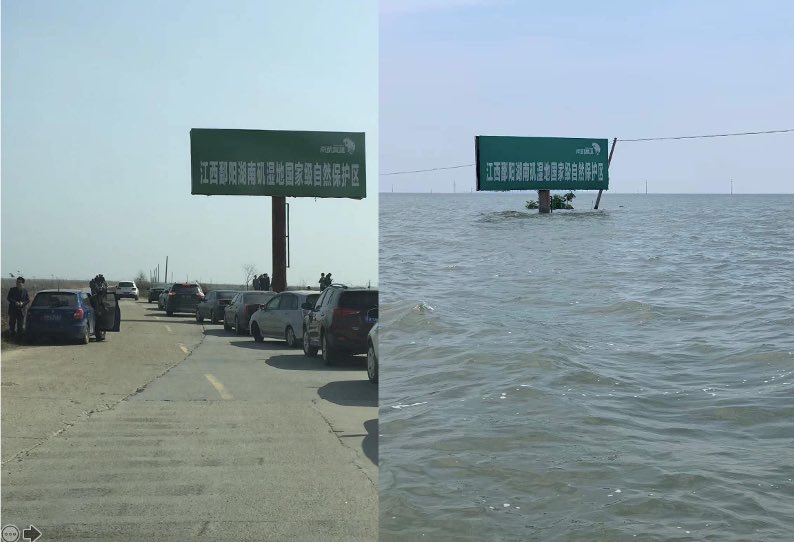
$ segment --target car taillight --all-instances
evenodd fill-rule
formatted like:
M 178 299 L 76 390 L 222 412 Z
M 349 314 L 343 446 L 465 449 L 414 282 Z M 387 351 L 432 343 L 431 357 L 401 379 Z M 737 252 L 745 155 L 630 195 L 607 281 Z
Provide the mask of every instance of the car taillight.
M 81 308 L 79 308 L 74 311 L 74 315 L 73 315 L 75 320 L 82 320 L 84 316 L 84 310 Z
M 176 295 L 176 293 L 174 292 L 169 292 L 168 295 L 168 297 L 175 297 Z
M 206 296 L 202 293 L 200 291 L 197 295 L 200 299 L 204 299 L 205 297 Z
M 357 309 L 344 308 L 337 308 L 333 310 L 333 318 L 342 317 L 356 316 L 359 312 Z

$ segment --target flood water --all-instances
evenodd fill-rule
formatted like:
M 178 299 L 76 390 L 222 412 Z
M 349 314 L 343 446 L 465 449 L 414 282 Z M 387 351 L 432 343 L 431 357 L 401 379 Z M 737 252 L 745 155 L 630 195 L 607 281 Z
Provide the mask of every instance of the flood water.
M 382 194 L 380 201 L 381 374 L 380 379 L 380 526 L 382 541 L 588 541 L 655 540 L 790 541 L 794 526 L 794 195 L 623 195 L 604 193 L 600 211 L 592 211 L 593 193 L 578 192 L 575 210 L 544 215 L 524 209 L 524 202 L 535 194 Z

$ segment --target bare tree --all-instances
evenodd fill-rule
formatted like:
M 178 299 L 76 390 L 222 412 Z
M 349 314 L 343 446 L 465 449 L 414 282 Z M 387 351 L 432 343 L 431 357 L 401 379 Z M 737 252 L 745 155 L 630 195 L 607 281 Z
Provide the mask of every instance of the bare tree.
M 139 289 L 148 290 L 151 286 L 150 282 L 147 278 L 143 270 L 141 270 L 135 278 L 135 282 Z
M 243 270 L 245 274 L 245 281 L 246 288 L 247 290 L 252 283 L 252 279 L 257 276 L 257 272 L 255 264 L 243 264 Z

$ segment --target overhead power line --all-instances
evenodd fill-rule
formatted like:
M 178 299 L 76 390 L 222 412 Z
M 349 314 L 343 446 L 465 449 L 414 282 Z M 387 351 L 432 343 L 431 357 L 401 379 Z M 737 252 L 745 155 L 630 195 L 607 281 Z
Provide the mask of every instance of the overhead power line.
M 453 166 L 432 168 L 428 169 L 424 169 L 408 171 L 399 171 L 397 172 L 383 173 L 379 175 L 383 176 L 396 175 L 414 173 L 428 172 L 432 171 L 445 170 L 455 169 L 467 167 L 472 167 L 476 164 L 465 164 Z
M 706 138 L 727 137 L 754 135 L 770 134 L 789 133 L 794 132 L 794 129 L 759 131 L 716 134 L 682 136 L 664 137 L 640 138 L 622 139 L 618 137 L 617 141 L 628 142 L 656 141 L 669 140 L 696 139 Z M 400 171 L 381 173 L 380 176 L 387 176 L 429 172 L 456 169 L 468 167 L 473 167 L 477 164 L 463 164 L 459 165 L 424 169 Z
M 645 138 L 623 139 L 618 138 L 618 141 L 628 142 L 645 141 L 674 140 L 708 138 L 753 135 L 794 132 L 794 129 L 785 129 L 781 130 L 776 130 L 732 133 L 716 134 L 702 135 L 686 136 L 664 137 Z

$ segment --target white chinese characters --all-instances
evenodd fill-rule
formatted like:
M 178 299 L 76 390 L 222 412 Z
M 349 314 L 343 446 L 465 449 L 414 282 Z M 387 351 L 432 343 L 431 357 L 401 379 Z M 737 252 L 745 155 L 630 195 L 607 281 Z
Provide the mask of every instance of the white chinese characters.
M 485 176 L 487 182 L 504 183 L 530 183 L 543 182 L 554 183 L 587 182 L 603 182 L 605 170 L 603 162 L 550 162 L 485 162 Z
M 295 162 L 273 161 L 264 162 L 244 161 L 201 161 L 199 165 L 200 184 L 206 184 L 244 186 L 271 186 L 310 187 L 330 192 L 351 187 L 360 187 L 360 164 L 354 163 L 322 162 Z

